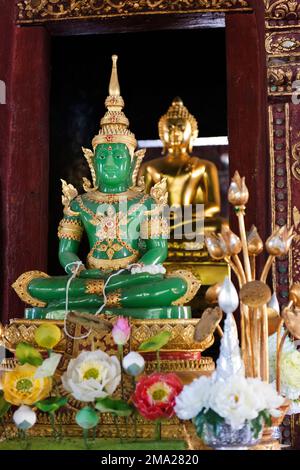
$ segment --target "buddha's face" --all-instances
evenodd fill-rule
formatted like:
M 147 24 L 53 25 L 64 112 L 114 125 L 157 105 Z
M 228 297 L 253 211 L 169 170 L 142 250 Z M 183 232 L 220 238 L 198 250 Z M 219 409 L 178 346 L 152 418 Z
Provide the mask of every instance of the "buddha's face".
M 104 186 L 115 188 L 121 185 L 125 185 L 129 180 L 131 172 L 131 159 L 129 151 L 126 145 L 121 143 L 112 143 L 110 144 L 100 144 L 96 147 L 94 161 L 94 166 L 96 174 L 96 180 L 97 184 L 100 188 Z
M 185 119 L 181 118 L 175 119 L 167 119 L 164 124 L 163 129 L 163 140 L 167 148 L 187 148 L 189 145 L 191 139 L 192 131 L 191 125 L 189 121 Z

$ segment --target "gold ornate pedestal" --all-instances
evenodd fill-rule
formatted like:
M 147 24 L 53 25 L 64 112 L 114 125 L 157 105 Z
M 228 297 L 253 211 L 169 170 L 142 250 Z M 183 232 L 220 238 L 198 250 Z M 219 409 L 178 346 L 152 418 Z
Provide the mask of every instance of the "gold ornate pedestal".
M 194 338 L 194 332 L 198 320 L 131 320 L 131 333 L 130 344 L 125 346 L 124 354 L 132 350 L 137 350 L 140 344 L 147 339 L 163 330 L 171 331 L 171 339 L 165 348 L 161 350 L 161 371 L 166 372 L 176 372 L 181 378 L 184 383 L 189 383 L 195 378 L 203 374 L 211 374 L 214 369 L 214 363 L 211 357 L 202 357 L 201 353 L 214 343 L 214 335 L 209 336 L 203 343 L 195 343 Z M 79 341 L 66 338 L 63 327 L 63 321 L 47 321 L 55 324 L 62 330 L 62 339 L 55 349 L 64 355 L 60 365 L 60 374 L 66 369 L 69 359 L 76 356 L 81 350 L 100 349 L 110 354 L 118 354 L 110 332 L 96 333 L 92 332 L 88 338 Z M 43 321 L 18 320 L 11 320 L 7 326 L 1 326 L 0 337 L 0 344 L 13 353 L 17 344 L 23 340 L 35 346 L 34 333 L 36 329 Z M 62 425 L 64 435 L 69 436 L 81 435 L 81 429 L 75 425 L 75 413 L 82 404 L 74 400 L 70 399 L 67 407 L 58 415 L 57 419 Z M 182 439 L 186 433 L 183 422 L 175 418 L 162 423 L 162 437 L 166 439 Z M 113 438 L 118 437 L 117 427 L 112 416 L 104 413 L 101 418 L 101 424 L 98 428 L 98 437 Z M 31 433 L 37 436 L 51 436 L 52 431 L 48 415 L 39 411 L 37 425 L 32 428 Z M 139 416 L 137 420 L 137 438 L 154 439 L 155 428 L 153 424 Z M 134 438 L 134 419 L 130 418 L 118 418 L 118 425 L 123 438 Z M 146 373 L 150 373 L 158 369 L 156 355 L 147 354 L 145 355 L 146 365 Z M 81 336 L 85 331 L 82 327 L 73 323 L 67 323 L 68 331 L 74 336 Z M 131 378 L 124 376 L 125 396 L 128 399 L 133 389 Z M 11 422 L 11 417 L 7 416 L 6 430 L 9 434 L 17 432 Z M 11 360 L 6 360 L 7 367 L 11 366 Z M 109 319 L 113 322 L 117 319 L 111 316 Z

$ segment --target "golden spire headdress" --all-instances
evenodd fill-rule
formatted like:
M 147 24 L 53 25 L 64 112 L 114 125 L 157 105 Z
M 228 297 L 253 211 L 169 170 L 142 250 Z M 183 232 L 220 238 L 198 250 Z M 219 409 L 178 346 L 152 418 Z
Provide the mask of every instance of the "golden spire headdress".
M 173 99 L 172 103 L 167 112 L 160 118 L 158 126 L 159 136 L 162 141 L 164 140 L 164 124 L 167 120 L 172 119 L 176 120 L 181 118 L 186 120 L 190 123 L 191 127 L 191 140 L 190 151 L 194 141 L 198 136 L 198 127 L 197 122 L 195 118 L 188 110 L 184 105 L 182 99 L 178 97 Z
M 98 135 L 95 136 L 92 142 L 93 148 L 102 143 L 124 143 L 128 147 L 131 157 L 133 158 L 135 149 L 137 145 L 137 142 L 133 133 L 129 129 L 129 121 L 122 110 L 124 106 L 124 101 L 120 94 L 120 89 L 117 70 L 117 62 L 118 56 L 113 54 L 112 59 L 112 69 L 109 87 L 109 96 L 105 99 L 105 104 L 107 111 L 100 122 L 100 129 Z

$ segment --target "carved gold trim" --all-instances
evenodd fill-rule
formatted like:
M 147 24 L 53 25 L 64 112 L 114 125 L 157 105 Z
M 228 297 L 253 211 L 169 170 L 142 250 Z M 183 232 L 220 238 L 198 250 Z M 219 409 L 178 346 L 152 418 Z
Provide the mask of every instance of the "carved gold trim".
M 267 53 L 273 57 L 277 57 L 288 56 L 288 57 L 295 56 L 300 56 L 300 41 L 295 37 L 295 33 L 287 31 L 285 33 L 276 31 L 266 35 L 265 41 L 265 45 Z
M 114 292 L 108 294 L 107 297 L 107 301 L 106 305 L 109 307 L 121 307 L 121 289 L 119 289 Z
M 292 20 L 296 21 L 300 19 L 300 5 L 298 0 L 265 0 L 266 14 L 266 20 L 284 20 L 289 21 L 287 20 Z
M 276 134 L 276 129 L 274 123 L 273 108 L 279 107 L 282 108 L 281 114 L 285 113 L 283 117 L 285 134 L 281 138 L 284 142 L 284 146 L 279 152 L 285 153 L 284 154 L 285 175 L 280 176 L 281 179 L 285 179 L 286 185 L 282 187 L 286 189 L 286 211 L 283 212 L 286 214 L 286 219 L 285 223 L 290 227 L 292 222 L 292 202 L 291 179 L 290 151 L 290 106 L 288 102 L 284 104 L 275 104 L 269 105 L 268 111 L 269 115 L 269 131 L 270 153 L 270 178 L 271 200 L 272 230 L 274 230 L 277 223 L 278 214 L 277 213 L 277 204 L 280 204 L 280 201 L 276 201 L 276 195 L 277 191 L 276 184 L 276 167 L 275 142 L 274 137 Z M 288 284 L 291 284 L 293 279 L 292 266 L 293 253 L 291 249 L 288 255 Z M 278 275 L 277 268 L 277 263 L 273 263 L 272 270 L 273 289 L 278 292 L 277 279 Z
M 251 11 L 251 8 L 246 0 L 142 0 L 103 0 L 101 1 L 93 0 L 17 0 L 17 19 L 19 23 L 49 22 L 67 20 L 94 18 L 107 18 L 111 17 L 157 14 L 200 13 L 207 12 L 244 11 Z
M 168 331 L 172 334 L 168 344 L 161 351 L 177 351 L 202 352 L 209 348 L 214 342 L 214 335 L 211 335 L 203 341 L 199 343 L 194 340 L 194 336 L 195 328 L 200 319 L 178 320 L 142 320 L 130 319 L 131 330 L 130 345 L 130 350 L 137 350 L 143 342 L 163 331 Z M 35 331 L 46 320 L 36 320 L 12 319 L 9 324 L 0 328 L 0 344 L 7 348 L 9 351 L 14 352 L 16 347 L 19 342 L 24 341 L 36 346 L 34 337 Z M 95 347 L 103 350 L 109 353 L 115 353 L 115 346 L 110 333 L 106 332 L 101 333 L 97 332 L 86 339 L 80 340 L 80 346 L 84 349 L 90 349 L 92 342 Z M 60 328 L 62 335 L 62 339 L 58 345 L 54 348 L 56 352 L 66 353 L 68 355 L 74 355 L 74 346 L 79 346 L 79 341 L 67 340 L 64 331 L 64 322 L 59 320 L 47 320 L 47 322 L 54 323 Z M 81 327 L 72 323 L 67 329 L 75 336 L 79 336 L 81 332 Z M 100 317 L 106 320 L 116 321 L 116 317 L 101 315 Z M 74 329 L 74 331 L 70 329 L 71 325 Z
M 76 241 L 80 241 L 82 237 L 83 233 L 83 228 L 82 224 L 80 220 L 70 219 L 63 218 L 60 222 L 58 229 L 58 238 L 61 239 L 67 239 Z
M 14 352 L 18 343 L 23 341 L 33 345 L 37 347 L 34 336 L 36 330 L 41 324 L 45 323 L 45 320 L 34 320 L 16 319 L 12 319 L 9 323 L 1 328 L 0 339 L 0 344 L 11 352 Z M 47 320 L 47 323 L 52 323 L 56 325 L 60 328 L 62 338 L 58 345 L 54 348 L 56 352 L 62 353 L 66 351 L 66 339 L 64 331 L 64 326 L 63 321 L 57 321 Z
M 286 170 L 287 192 L 287 223 L 288 227 L 291 227 L 292 221 L 292 201 L 291 180 L 291 176 L 290 153 L 290 110 L 289 103 L 285 103 L 285 130 L 286 152 Z M 292 250 L 289 250 L 288 254 L 288 258 L 289 268 L 288 266 L 289 285 L 291 285 L 293 281 L 292 266 Z
M 172 302 L 172 305 L 179 305 L 181 306 L 186 304 L 192 300 L 195 296 L 201 286 L 201 282 L 189 271 L 181 270 L 175 270 L 177 271 L 168 272 L 167 277 L 171 278 L 178 277 L 183 279 L 187 284 L 187 290 L 185 294 L 180 298 L 177 300 Z
M 93 294 L 102 295 L 103 293 L 104 285 L 104 281 L 103 279 L 99 279 L 95 280 L 91 279 L 86 281 L 86 288 L 85 292 L 88 294 Z
M 298 142 L 294 144 L 292 148 L 292 156 L 295 161 L 294 162 L 291 169 L 293 175 L 296 180 L 300 181 L 300 142 Z
M 40 271 L 35 270 L 33 271 L 26 272 L 19 276 L 19 277 L 12 285 L 13 288 L 22 301 L 25 303 L 35 307 L 44 307 L 48 304 L 37 299 L 30 295 L 28 291 L 28 287 L 30 283 L 33 279 L 42 278 L 49 278 L 50 276 Z
M 87 264 L 88 268 L 93 269 L 99 269 L 104 271 L 107 270 L 116 270 L 125 268 L 130 264 L 135 263 L 138 259 L 138 254 L 133 254 L 133 255 L 123 258 L 111 259 L 105 259 L 95 258 L 94 256 L 90 255 L 87 256 Z
M 276 205 L 275 196 L 275 191 L 274 168 L 275 163 L 274 140 L 274 136 L 273 119 L 272 106 L 270 105 L 268 109 L 269 121 L 269 133 L 270 155 L 270 179 L 271 201 L 271 213 L 272 233 L 275 228 L 275 203 Z M 272 277 L 273 291 L 276 292 L 276 267 L 274 262 L 272 268 Z

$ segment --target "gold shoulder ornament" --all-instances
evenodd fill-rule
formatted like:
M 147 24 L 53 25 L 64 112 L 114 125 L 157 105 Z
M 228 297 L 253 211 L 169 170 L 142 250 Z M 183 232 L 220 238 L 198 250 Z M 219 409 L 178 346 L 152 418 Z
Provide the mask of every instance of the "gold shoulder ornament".
M 134 170 L 132 176 L 132 185 L 131 189 L 135 191 L 141 192 L 145 190 L 145 188 L 144 177 L 140 177 L 138 180 L 138 176 L 142 161 L 145 155 L 146 151 L 146 149 L 140 149 L 134 153 L 135 165 Z
M 151 188 L 150 193 L 151 197 L 153 197 L 156 202 L 159 206 L 163 206 L 167 205 L 168 200 L 167 181 L 167 177 L 163 178 Z
M 94 167 L 92 161 L 94 157 L 94 152 L 88 148 L 82 147 L 82 150 L 84 154 L 84 156 L 88 164 L 91 173 L 92 179 L 92 183 L 85 177 L 83 177 L 83 187 L 86 192 L 96 191 L 98 188 L 96 185 L 96 175 Z
M 75 212 L 71 210 L 70 205 L 73 200 L 78 196 L 78 192 L 75 187 L 71 184 L 68 184 L 65 180 L 61 179 L 62 185 L 62 203 L 64 207 L 64 214 L 68 216 L 77 216 L 80 214 L 77 212 Z

